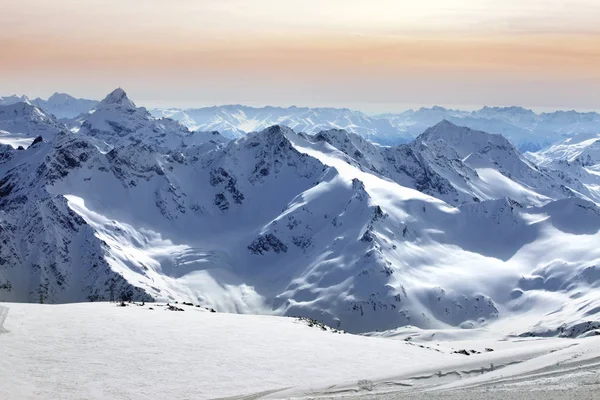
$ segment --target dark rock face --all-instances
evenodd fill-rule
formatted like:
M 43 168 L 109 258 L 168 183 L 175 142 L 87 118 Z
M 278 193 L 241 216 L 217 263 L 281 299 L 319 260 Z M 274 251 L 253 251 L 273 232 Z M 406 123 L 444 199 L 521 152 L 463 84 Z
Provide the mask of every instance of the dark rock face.
M 223 193 L 219 193 L 217 194 L 216 194 L 214 199 L 214 203 L 221 211 L 225 211 L 229 209 L 230 205 L 229 201 L 227 199 Z
M 32 147 L 39 143 L 43 142 L 43 137 L 41 136 L 37 136 L 29 147 Z
M 214 187 L 220 186 L 224 188 L 224 192 L 219 193 L 215 196 L 214 203 L 221 211 L 225 211 L 230 208 L 230 203 L 225 194 L 226 191 L 230 194 L 231 198 L 235 204 L 241 205 L 245 198 L 244 194 L 236 187 L 237 179 L 221 167 L 215 169 L 210 171 L 210 185 Z
M 269 233 L 269 234 L 258 236 L 247 248 L 254 254 L 261 255 L 265 252 L 272 251 L 276 253 L 287 253 L 288 249 L 286 245 L 282 242 L 273 234 Z

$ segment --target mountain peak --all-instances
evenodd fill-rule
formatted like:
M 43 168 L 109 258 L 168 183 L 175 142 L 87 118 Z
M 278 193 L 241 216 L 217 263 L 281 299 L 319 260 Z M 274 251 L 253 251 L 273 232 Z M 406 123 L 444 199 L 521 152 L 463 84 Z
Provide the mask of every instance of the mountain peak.
M 62 93 L 56 92 L 50 96 L 47 101 L 47 102 L 51 103 L 64 102 L 70 100 L 75 100 L 75 98 L 66 93 Z
M 121 88 L 117 88 L 107 95 L 101 103 L 106 104 L 113 104 L 122 105 L 131 108 L 136 108 L 135 104 L 128 98 L 126 92 Z
M 47 121 L 50 119 L 43 110 L 27 101 L 28 102 L 20 102 L 14 103 L 7 105 L 3 105 L 0 109 L 0 120 L 12 119 L 19 118 L 25 118 L 31 120 L 43 121 Z
M 25 95 L 19 96 L 15 94 L 15 95 L 8 96 L 4 97 L 0 97 L 0 105 L 8 105 L 22 102 L 25 103 L 30 104 L 30 99 Z
M 455 124 L 446 119 L 441 120 L 438 124 L 434 125 L 434 127 L 457 127 L 459 126 Z
M 440 139 L 447 140 L 451 138 L 456 139 L 464 138 L 468 136 L 473 136 L 483 138 L 501 136 L 487 133 L 482 131 L 474 130 L 468 127 L 456 125 L 444 118 L 442 121 L 429 128 L 418 137 L 417 140 L 421 139 L 421 141 L 435 140 Z
M 506 113 L 527 114 L 533 114 L 535 113 L 531 110 L 520 106 L 516 106 L 496 107 L 484 106 L 483 108 L 478 111 L 481 112 L 502 112 Z
M 265 129 L 258 133 L 260 136 L 267 138 L 267 140 L 272 141 L 277 140 L 281 138 L 286 138 L 286 136 L 291 134 L 295 134 L 293 130 L 285 125 L 281 125 L 277 124 L 278 125 L 273 125 Z

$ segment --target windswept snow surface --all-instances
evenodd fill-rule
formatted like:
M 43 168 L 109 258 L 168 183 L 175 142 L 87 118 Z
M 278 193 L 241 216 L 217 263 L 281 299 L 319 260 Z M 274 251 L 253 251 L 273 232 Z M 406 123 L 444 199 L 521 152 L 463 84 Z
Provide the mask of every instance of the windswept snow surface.
M 168 311 L 164 305 L 152 304 L 119 307 L 114 303 L 93 303 L 62 305 L 43 305 L 3 303 L 11 310 L 5 323 L 6 332 L 0 335 L 0 398 L 10 400 L 59 398 L 64 399 L 143 399 L 147 398 L 200 399 L 234 398 L 239 399 L 272 399 L 343 396 L 357 397 L 378 394 L 392 398 L 442 394 L 458 396 L 482 385 L 518 385 L 528 376 L 544 379 L 565 377 L 563 383 L 577 383 L 577 377 L 587 377 L 589 394 L 599 389 L 597 370 L 600 353 L 600 339 L 526 339 L 496 336 L 489 332 L 475 331 L 468 340 L 460 341 L 462 331 L 435 338 L 436 332 L 413 332 L 410 340 L 359 336 L 324 330 L 293 318 L 215 313 L 202 308 L 181 305 L 183 312 Z M 536 388 L 539 395 L 551 395 L 561 388 L 543 385 Z M 468 356 L 453 352 L 463 349 L 479 352 Z M 524 398 L 519 390 L 513 390 L 511 398 Z M 484 392 L 475 398 L 488 398 Z

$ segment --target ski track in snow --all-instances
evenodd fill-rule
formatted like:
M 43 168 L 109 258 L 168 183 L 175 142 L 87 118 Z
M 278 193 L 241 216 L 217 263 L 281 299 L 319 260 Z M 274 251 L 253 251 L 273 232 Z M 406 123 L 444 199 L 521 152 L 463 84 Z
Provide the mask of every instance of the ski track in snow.
M 5 333 L 7 332 L 5 328 L 4 327 L 4 323 L 7 317 L 9 309 L 7 308 L 9 307 L 1 306 L 0 307 L 0 335 L 1 333 Z

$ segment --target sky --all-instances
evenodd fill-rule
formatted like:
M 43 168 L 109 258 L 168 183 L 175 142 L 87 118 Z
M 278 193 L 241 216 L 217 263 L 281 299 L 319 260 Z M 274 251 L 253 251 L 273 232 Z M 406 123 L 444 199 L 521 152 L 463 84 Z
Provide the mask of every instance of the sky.
M 57 91 L 80 97 L 100 99 L 116 87 L 123 87 L 137 104 L 152 106 L 197 106 L 219 104 L 341 106 L 372 112 L 391 112 L 404 106 L 439 104 L 448 106 L 517 105 L 541 109 L 600 109 L 600 0 L 204 0 L 0 0 L 0 95 L 19 94 L 44 98 Z

